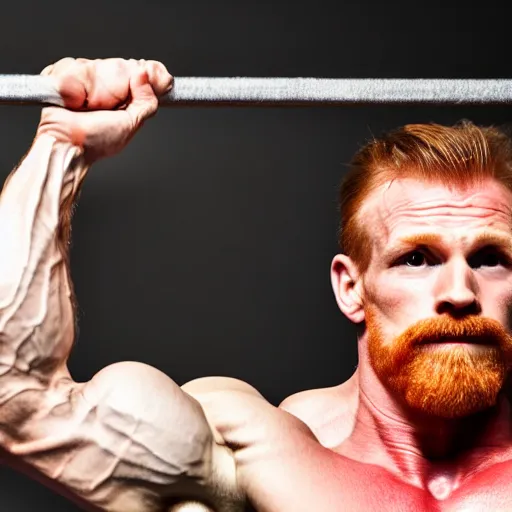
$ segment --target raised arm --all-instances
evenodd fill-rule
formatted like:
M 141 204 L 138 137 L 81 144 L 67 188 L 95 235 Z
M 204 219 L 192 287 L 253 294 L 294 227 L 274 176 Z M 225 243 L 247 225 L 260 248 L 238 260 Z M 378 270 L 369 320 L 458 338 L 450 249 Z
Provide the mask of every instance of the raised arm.
M 173 510 L 173 504 L 185 500 L 198 500 L 220 511 L 219 495 L 230 511 L 236 501 L 234 461 L 215 441 L 200 405 L 161 372 L 146 365 L 135 363 L 118 363 L 101 371 L 87 384 L 77 384 L 71 379 L 66 364 L 74 339 L 74 301 L 67 259 L 72 207 L 89 166 L 96 160 L 121 150 L 137 130 L 157 109 L 157 97 L 170 87 L 172 78 L 161 64 L 149 61 L 63 59 L 42 72 L 54 76 L 68 108 L 44 108 L 36 137 L 30 151 L 6 182 L 0 200 L 0 443 L 10 463 L 71 498 L 84 509 L 135 512 Z

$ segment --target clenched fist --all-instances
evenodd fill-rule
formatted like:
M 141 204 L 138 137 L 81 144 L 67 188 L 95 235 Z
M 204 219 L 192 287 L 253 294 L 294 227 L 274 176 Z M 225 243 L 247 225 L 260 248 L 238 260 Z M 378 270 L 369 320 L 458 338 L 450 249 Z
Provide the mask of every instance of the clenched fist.
M 126 145 L 147 118 L 155 114 L 158 106 L 158 97 L 170 89 L 173 80 L 164 65 L 155 61 L 114 59 L 96 60 L 65 58 L 45 68 L 41 73 L 55 78 L 57 88 L 65 102 L 65 108 L 49 107 L 43 109 L 37 134 L 50 134 L 60 141 L 72 143 L 83 148 L 87 162 L 91 163 L 103 157 L 117 153 Z

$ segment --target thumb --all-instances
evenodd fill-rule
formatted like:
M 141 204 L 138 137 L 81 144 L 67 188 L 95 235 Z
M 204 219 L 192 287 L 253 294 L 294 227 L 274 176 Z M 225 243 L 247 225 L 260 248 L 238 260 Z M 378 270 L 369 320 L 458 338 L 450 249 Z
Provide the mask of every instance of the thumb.
M 147 70 L 143 69 L 132 75 L 130 79 L 130 88 L 131 100 L 127 106 L 126 110 L 137 126 L 141 125 L 145 120 L 155 114 L 158 107 L 158 100 L 149 81 Z

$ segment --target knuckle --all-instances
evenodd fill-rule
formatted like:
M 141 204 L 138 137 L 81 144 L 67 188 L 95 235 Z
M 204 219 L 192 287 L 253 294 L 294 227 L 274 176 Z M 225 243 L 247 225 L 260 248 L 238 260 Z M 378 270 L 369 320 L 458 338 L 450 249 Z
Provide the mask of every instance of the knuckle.
M 140 68 L 140 64 L 138 60 L 134 59 L 130 59 L 126 61 L 125 60 L 128 70 L 129 68 L 130 72 L 135 72 Z
M 54 63 L 56 65 L 54 66 L 66 65 L 75 62 L 76 59 L 72 57 L 65 57 L 61 59 L 60 59 Z
M 74 59 L 70 57 L 65 57 L 45 67 L 41 73 L 47 75 L 56 73 L 72 64 L 74 61 Z
M 166 67 L 162 62 L 151 60 L 146 62 L 146 66 L 151 84 L 156 94 L 160 95 L 170 88 L 173 82 L 173 78 L 168 71 Z
M 106 62 L 107 62 L 114 65 L 118 67 L 125 67 L 125 68 L 129 65 L 127 60 L 126 59 L 118 58 L 110 58 L 112 59 L 107 59 Z
M 129 71 L 128 72 L 129 67 L 128 63 L 122 59 L 112 59 L 105 63 L 113 72 L 115 77 L 125 77 L 128 75 Z
M 124 59 L 118 58 L 110 58 L 110 59 L 97 60 L 97 68 L 102 71 L 114 77 L 124 77 L 128 74 L 130 66 L 128 61 Z
M 154 61 L 147 61 L 146 64 L 146 68 L 151 76 L 156 76 L 160 71 L 160 67 L 158 62 Z
M 89 75 L 94 67 L 94 61 L 83 58 L 75 58 L 67 57 L 57 61 L 54 63 L 47 66 L 42 70 L 41 74 L 46 75 L 51 75 L 61 77 L 67 77 L 67 76 L 75 78 L 79 80 Z
M 51 74 L 54 67 L 54 65 L 52 64 L 50 64 L 43 69 L 40 74 L 46 76 L 47 76 Z
M 166 67 L 162 62 L 154 60 L 151 60 L 147 63 L 158 73 L 168 73 L 168 71 Z

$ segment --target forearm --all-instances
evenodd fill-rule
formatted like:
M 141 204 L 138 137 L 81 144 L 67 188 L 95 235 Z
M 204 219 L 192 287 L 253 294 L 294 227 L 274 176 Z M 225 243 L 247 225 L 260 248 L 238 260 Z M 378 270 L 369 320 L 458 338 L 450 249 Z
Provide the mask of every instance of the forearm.
M 238 510 L 229 501 L 225 507 L 222 502 L 230 500 L 229 490 L 214 481 L 213 460 L 223 448 L 217 446 L 200 405 L 164 374 L 153 368 L 139 363 L 127 362 L 115 364 L 102 370 L 87 384 L 66 384 L 45 394 L 45 401 L 40 403 L 37 417 L 27 425 L 25 440 L 8 446 L 8 453 L 26 464 L 23 470 L 30 476 L 38 478 L 57 491 L 73 499 L 85 510 L 107 510 L 113 512 L 166 512 L 171 505 L 184 499 L 216 504 L 221 495 L 223 500 L 213 509 L 223 512 Z M 234 460 L 224 461 L 222 467 L 229 466 L 230 474 L 234 471 Z
M 2 249 L 0 253 L 0 417 L 9 417 L 11 425 L 27 420 L 31 407 L 26 407 L 28 390 L 35 409 L 37 409 L 37 392 L 46 390 L 63 370 L 73 342 L 74 330 L 73 294 L 67 266 L 68 244 L 72 205 L 86 171 L 80 149 L 70 144 L 58 143 L 49 135 L 37 136 L 31 149 L 19 166 L 10 176 L 0 198 L 0 237 Z M 24 399 L 24 408 L 19 407 L 19 399 Z
M 216 491 L 212 483 L 212 455 L 217 449 L 209 426 L 199 405 L 161 372 L 137 363 L 121 363 L 100 371 L 88 384 L 75 384 L 69 377 L 65 364 L 73 342 L 74 321 L 67 261 L 67 245 L 73 203 L 86 171 L 80 149 L 68 144 L 57 144 L 49 135 L 37 139 L 27 156 L 10 178 L 0 198 L 0 237 L 3 249 L 0 255 L 0 446 L 32 476 L 42 477 L 44 482 L 74 499 L 85 510 L 98 510 L 146 512 L 161 511 L 181 497 L 209 502 L 215 500 Z
M 138 363 L 119 363 L 102 370 L 87 384 L 73 383 L 65 365 L 74 339 L 73 295 L 67 260 L 72 206 L 87 170 L 87 162 L 93 162 L 122 150 L 144 122 L 157 111 L 159 96 L 169 88 L 172 78 L 162 64 L 152 61 L 62 59 L 42 72 L 54 77 L 67 108 L 45 108 L 39 127 L 39 134 L 26 158 L 10 177 L 0 198 L 0 451 L 8 454 L 9 463 L 18 464 L 29 474 L 71 497 L 86 510 L 108 510 L 114 512 L 163 512 L 182 500 L 200 501 L 219 511 L 232 510 L 241 503 L 237 487 L 235 462 L 229 449 L 216 441 L 200 404 L 159 370 Z M 59 141 L 75 141 L 83 150 L 69 142 L 58 142 L 48 134 L 53 134 Z

